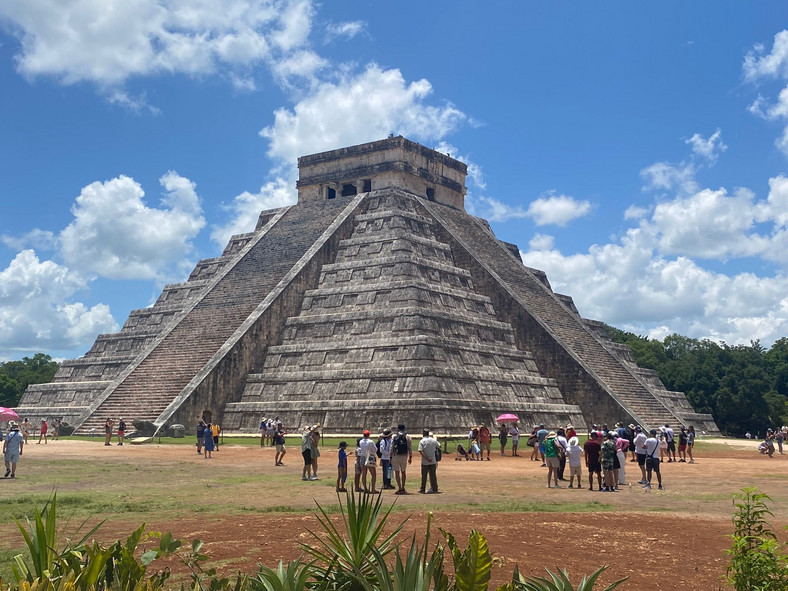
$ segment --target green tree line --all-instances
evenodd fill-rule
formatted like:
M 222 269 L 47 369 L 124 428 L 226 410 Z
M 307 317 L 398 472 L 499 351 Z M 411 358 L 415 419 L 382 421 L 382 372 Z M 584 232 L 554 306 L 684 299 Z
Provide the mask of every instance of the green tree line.
M 747 345 L 734 345 L 720 344 L 707 339 L 695 339 L 676 334 L 669 335 L 662 341 L 637 335 L 608 326 L 607 331 L 612 341 L 628 345 L 634 359 L 641 367 L 654 369 L 668 390 L 685 392 L 690 403 L 697 412 L 710 413 L 723 433 L 740 436 L 747 432 L 764 434 L 767 427 L 775 428 L 788 423 L 788 338 L 781 338 L 767 350 L 756 340 Z
M 0 406 L 15 407 L 28 385 L 51 382 L 59 366 L 57 362 L 52 360 L 50 355 L 38 353 L 31 357 L 25 357 L 19 361 L 12 361 L 0 363 Z

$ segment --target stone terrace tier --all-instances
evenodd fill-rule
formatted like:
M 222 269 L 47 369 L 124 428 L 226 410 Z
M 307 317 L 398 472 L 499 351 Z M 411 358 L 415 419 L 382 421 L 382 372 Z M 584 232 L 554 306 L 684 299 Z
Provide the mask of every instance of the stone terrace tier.
M 345 433 L 363 426 L 378 429 L 404 421 L 413 428 L 429 427 L 441 432 L 454 431 L 460 425 L 493 424 L 497 414 L 516 411 L 524 422 L 559 424 L 583 421 L 579 407 L 565 404 L 555 380 L 541 376 L 531 353 L 515 348 L 512 325 L 498 320 L 489 297 L 475 293 L 471 272 L 456 265 L 449 245 L 436 239 L 434 220 L 420 207 L 417 197 L 398 191 L 384 191 L 365 200 L 365 213 L 355 215 L 353 235 L 339 243 L 335 261 L 321 266 L 319 287 L 305 292 L 300 314 L 287 319 L 280 344 L 269 348 L 261 373 L 249 375 L 241 402 L 226 406 L 224 429 L 254 430 L 261 416 L 279 416 L 291 429 L 318 422 L 328 431 Z

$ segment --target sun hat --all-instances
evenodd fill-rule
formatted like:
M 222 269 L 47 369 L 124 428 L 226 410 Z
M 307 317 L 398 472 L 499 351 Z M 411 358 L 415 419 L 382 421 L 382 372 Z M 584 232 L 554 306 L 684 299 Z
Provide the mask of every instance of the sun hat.
M 579 439 L 575 436 L 574 436 L 570 438 L 569 442 L 568 442 L 570 446 L 575 446 L 579 444 Z
M 383 438 L 384 437 L 388 437 L 391 436 L 392 433 L 390 428 L 385 428 L 382 433 Z
M 339 448 L 343 448 L 347 447 L 347 443 L 345 441 L 341 441 L 339 444 Z
M 554 431 L 550 431 L 547 436 L 547 438 L 554 438 L 556 437 L 556 433 Z

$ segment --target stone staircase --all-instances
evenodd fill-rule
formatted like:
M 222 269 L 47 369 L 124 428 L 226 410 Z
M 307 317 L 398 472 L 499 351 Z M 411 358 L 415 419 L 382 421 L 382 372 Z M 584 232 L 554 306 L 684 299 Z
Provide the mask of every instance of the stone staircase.
M 624 410 L 645 427 L 654 428 L 668 423 L 676 426 L 682 422 L 636 378 L 628 368 L 599 341 L 585 326 L 582 318 L 567 308 L 553 292 L 526 267 L 486 228 L 475 219 L 460 211 L 425 203 L 428 209 L 460 243 L 465 245 L 469 252 L 515 294 L 526 310 L 553 335 L 556 341 L 615 398 Z
M 100 432 L 107 418 L 123 417 L 130 426 L 132 420 L 154 422 L 263 300 L 315 242 L 346 205 L 345 200 L 315 202 L 288 209 L 278 221 L 263 229 L 261 237 L 248 239 L 248 251 L 234 247 L 239 257 L 219 273 L 210 287 L 188 311 L 155 342 L 141 359 L 129 369 L 116 386 L 91 408 L 78 427 L 77 433 L 89 433 L 92 428 Z

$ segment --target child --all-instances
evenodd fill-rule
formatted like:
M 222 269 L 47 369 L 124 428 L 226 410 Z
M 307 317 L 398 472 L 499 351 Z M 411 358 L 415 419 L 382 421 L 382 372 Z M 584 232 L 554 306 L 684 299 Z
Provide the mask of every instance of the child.
M 347 451 L 346 453 L 347 443 L 343 440 L 339 445 L 336 490 L 338 492 L 346 492 L 345 484 L 347 477 Z
M 575 436 L 569 439 L 567 453 L 570 470 L 570 481 L 569 488 L 573 488 L 573 482 L 576 475 L 577 478 L 577 488 L 582 489 L 581 480 L 581 461 L 583 450 L 579 445 L 579 439 Z

